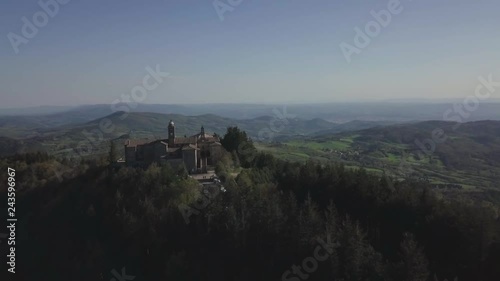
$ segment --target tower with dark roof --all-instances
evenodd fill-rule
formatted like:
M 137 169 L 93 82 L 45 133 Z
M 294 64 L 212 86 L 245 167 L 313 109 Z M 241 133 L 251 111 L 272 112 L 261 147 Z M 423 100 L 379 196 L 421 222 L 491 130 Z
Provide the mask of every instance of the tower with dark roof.
M 203 125 L 201 128 L 200 138 L 203 140 L 205 140 L 205 131 Z
M 171 119 L 168 126 L 168 140 L 169 146 L 172 146 L 173 148 L 175 141 L 175 125 L 173 121 Z
M 215 133 L 214 135 L 206 134 L 204 127 L 201 125 L 201 132 L 188 137 L 176 137 L 175 132 L 175 125 L 171 119 L 168 125 L 168 139 L 152 140 L 127 140 L 125 144 L 125 157 L 127 165 L 132 166 L 141 166 L 145 167 L 152 163 L 168 163 L 174 167 L 180 165 L 184 165 L 190 173 L 206 173 L 209 166 L 213 167 L 220 160 L 223 148 L 220 143 L 220 139 Z

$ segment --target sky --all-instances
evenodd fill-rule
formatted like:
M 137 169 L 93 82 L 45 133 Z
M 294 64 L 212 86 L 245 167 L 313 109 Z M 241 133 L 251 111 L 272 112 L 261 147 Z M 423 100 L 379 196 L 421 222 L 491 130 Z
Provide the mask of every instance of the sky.
M 463 98 L 474 93 L 479 76 L 487 77 L 490 73 L 500 81 L 499 0 L 401 0 L 395 10 L 396 0 L 221 0 L 215 2 L 211 0 L 100 0 L 59 0 L 58 9 L 43 22 L 44 11 L 37 0 L 1 0 L 0 7 L 0 107 L 24 107 L 44 105 L 73 105 L 109 103 L 130 99 L 132 92 L 142 86 L 149 68 L 170 73 L 162 82 L 138 98 L 143 103 L 287 103 L 353 101 L 395 99 L 430 99 Z M 356 28 L 363 30 L 374 18 L 371 11 L 379 12 L 383 10 L 391 15 L 390 21 L 375 24 L 370 36 L 368 44 L 355 44 Z M 37 32 L 29 34 L 22 17 L 34 24 L 33 15 L 39 15 Z M 348 61 L 341 46 L 344 42 L 352 52 Z M 40 0 L 51 5 L 57 0 Z

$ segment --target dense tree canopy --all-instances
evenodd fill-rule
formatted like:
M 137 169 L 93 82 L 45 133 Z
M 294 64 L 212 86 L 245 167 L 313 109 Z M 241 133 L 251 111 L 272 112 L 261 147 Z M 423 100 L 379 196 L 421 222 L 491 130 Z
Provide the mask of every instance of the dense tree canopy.
M 412 180 L 396 180 L 375 175 L 361 169 L 348 169 L 339 164 L 321 165 L 313 161 L 302 164 L 282 161 L 264 153 L 254 153 L 252 158 L 246 158 L 246 168 L 239 167 L 241 153 L 236 152 L 242 143 L 251 143 L 246 135 L 237 128 L 230 128 L 223 140 L 224 147 L 236 155 L 226 156 L 216 167 L 227 192 L 218 192 L 213 196 L 201 193 L 197 183 L 182 171 L 168 166 L 152 165 L 146 169 L 121 168 L 107 169 L 107 159 L 69 162 L 65 166 L 78 165 L 60 178 L 54 174 L 61 162 L 50 157 L 21 155 L 2 160 L 2 164 L 15 167 L 18 173 L 18 215 L 21 225 L 18 233 L 19 255 L 19 276 L 27 280 L 111 280 L 113 268 L 119 272 L 124 268 L 138 280 L 404 280 L 412 281 L 437 280 L 500 280 L 500 226 L 498 206 L 490 203 L 463 199 L 458 196 L 450 199 L 431 189 L 426 183 Z M 319 245 L 318 256 L 327 256 L 326 260 L 312 260 Z
M 249 167 L 255 156 L 256 150 L 251 139 L 247 135 L 245 131 L 241 131 L 238 127 L 228 127 L 225 135 L 221 140 L 222 146 L 229 152 L 236 156 L 244 167 Z

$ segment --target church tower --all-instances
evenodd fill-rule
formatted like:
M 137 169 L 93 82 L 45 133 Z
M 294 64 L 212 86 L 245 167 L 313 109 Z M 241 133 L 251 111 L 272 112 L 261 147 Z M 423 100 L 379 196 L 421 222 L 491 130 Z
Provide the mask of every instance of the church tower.
M 168 142 L 170 147 L 172 147 L 174 146 L 175 134 L 175 126 L 173 121 L 171 119 L 168 125 Z

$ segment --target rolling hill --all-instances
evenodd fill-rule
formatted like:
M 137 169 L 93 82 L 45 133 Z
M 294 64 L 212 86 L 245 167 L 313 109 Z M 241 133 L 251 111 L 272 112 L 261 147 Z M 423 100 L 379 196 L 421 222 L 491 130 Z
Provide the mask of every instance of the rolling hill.
M 93 112 L 71 120 L 59 120 L 60 126 L 40 127 L 38 121 L 32 116 L 25 116 L 32 119 L 17 120 L 12 117 L 9 122 L 0 123 L 0 133 L 29 124 L 29 134 L 11 134 L 0 138 L 0 156 L 5 156 L 20 152 L 45 151 L 55 156 L 80 157 L 79 151 L 87 150 L 86 157 L 106 153 L 109 146 L 109 140 L 114 140 L 120 147 L 127 138 L 145 138 L 153 140 L 167 137 L 166 126 L 171 119 L 176 122 L 176 134 L 180 136 L 198 133 L 202 124 L 208 132 L 213 132 L 222 135 L 228 126 L 237 126 L 246 131 L 251 138 L 255 140 L 259 149 L 270 152 L 282 158 L 294 161 L 303 161 L 311 158 L 323 161 L 341 162 L 350 167 L 363 167 L 376 172 L 384 171 L 395 176 L 405 176 L 410 175 L 428 180 L 436 184 L 460 184 L 467 187 L 494 187 L 500 180 L 500 121 L 481 121 L 462 123 L 456 128 L 456 123 L 440 121 L 429 121 L 388 125 L 388 121 L 354 121 L 337 124 L 318 118 L 308 120 L 296 118 L 290 119 L 279 119 L 275 117 L 265 116 L 249 119 L 233 119 L 211 114 L 191 116 L 145 112 L 116 113 L 88 121 L 81 121 L 98 112 Z M 429 145 L 429 140 L 437 128 L 447 135 L 446 141 Z M 102 130 L 100 124 L 113 124 L 108 130 Z M 65 118 L 59 112 L 50 117 Z M 428 155 L 422 148 L 426 142 Z
M 254 139 L 270 141 L 280 137 L 298 135 L 308 135 L 317 131 L 329 129 L 336 124 L 319 119 L 307 120 L 297 119 L 277 119 L 273 117 L 265 116 L 251 119 L 237 120 L 210 114 L 195 116 L 188 116 L 177 114 L 165 114 L 145 112 L 117 112 L 104 117 L 81 123 L 76 123 L 75 118 L 71 121 L 59 121 L 63 125 L 48 127 L 40 127 L 40 123 L 35 118 L 30 116 L 20 120 L 10 117 L 8 122 L 4 122 L 0 128 L 0 131 L 9 132 L 8 137 L 4 137 L 4 142 L 10 144 L 0 151 L 0 155 L 4 156 L 19 152 L 30 152 L 42 149 L 52 154 L 67 154 L 79 146 L 83 146 L 85 142 L 90 142 L 95 153 L 105 152 L 110 140 L 116 139 L 119 143 L 126 138 L 137 138 L 158 139 L 167 137 L 167 125 L 170 120 L 174 120 L 176 124 L 176 134 L 180 136 L 187 135 L 192 135 L 198 132 L 203 124 L 207 132 L 213 132 L 219 134 L 224 134 L 228 126 L 237 126 L 246 131 Z M 100 125 L 110 123 L 109 127 Z M 25 129 L 20 129 L 23 124 Z
M 311 158 L 323 161 L 330 161 L 341 162 L 348 166 L 363 167 L 376 172 L 385 172 L 397 177 L 412 176 L 429 181 L 437 185 L 458 184 L 467 187 L 485 187 L 498 188 L 497 184 L 500 180 L 500 121 L 482 121 L 462 123 L 457 127 L 457 123 L 438 121 L 421 122 L 370 128 L 363 130 L 338 133 L 291 140 L 276 144 L 258 144 L 259 149 L 273 153 L 277 156 L 295 161 L 304 161 Z M 437 130 L 441 130 L 445 135 L 444 142 L 430 141 Z
M 288 115 L 298 119 L 307 120 L 319 119 L 343 125 L 331 129 L 326 127 L 321 134 L 336 133 L 347 130 L 356 130 L 373 127 L 373 123 L 384 125 L 406 122 L 434 120 L 441 120 L 444 112 L 452 107 L 452 100 L 448 102 L 416 102 L 412 103 L 396 102 L 348 103 L 296 104 L 289 105 L 271 104 L 136 104 L 115 104 L 114 109 L 108 104 L 86 105 L 71 107 L 41 107 L 18 109 L 0 109 L 0 136 L 16 138 L 24 138 L 34 136 L 45 129 L 54 128 L 65 125 L 76 125 L 98 119 L 112 114 L 119 108 L 125 108 L 134 113 L 147 112 L 165 114 L 175 114 L 187 116 L 197 116 L 207 114 L 215 115 L 229 119 L 243 121 L 268 116 Z M 500 120 L 500 104 L 495 99 L 481 105 L 481 110 L 476 111 L 467 121 L 487 120 L 485 119 Z

